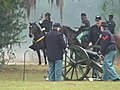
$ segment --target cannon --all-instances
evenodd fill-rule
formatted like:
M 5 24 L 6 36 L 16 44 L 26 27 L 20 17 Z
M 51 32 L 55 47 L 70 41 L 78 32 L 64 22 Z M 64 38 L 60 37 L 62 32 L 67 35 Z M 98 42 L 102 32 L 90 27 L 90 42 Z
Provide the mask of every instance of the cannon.
M 83 80 L 87 79 L 86 80 L 90 78 L 92 75 L 92 70 L 90 70 L 94 67 L 97 71 L 98 77 L 102 77 L 101 76 L 103 72 L 102 65 L 100 64 L 99 63 L 100 56 L 95 52 L 85 49 L 80 46 L 76 45 L 72 46 L 70 46 L 69 49 L 72 50 L 73 54 L 72 53 L 72 57 L 69 57 L 69 53 L 66 52 L 65 55 L 65 59 L 63 65 L 63 71 L 62 73 L 64 80 Z

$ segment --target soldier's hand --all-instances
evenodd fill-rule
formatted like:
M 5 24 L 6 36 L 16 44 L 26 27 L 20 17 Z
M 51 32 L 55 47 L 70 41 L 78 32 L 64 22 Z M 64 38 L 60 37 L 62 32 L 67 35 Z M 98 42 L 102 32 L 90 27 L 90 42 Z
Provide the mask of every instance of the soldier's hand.
M 42 24 L 42 20 L 40 18 L 39 23 Z
M 65 55 L 67 52 L 67 50 L 64 50 Z
M 41 31 L 45 31 L 45 28 L 42 28 Z
M 81 26 L 85 26 L 84 22 L 83 24 L 82 22 Z
M 29 37 L 32 38 L 32 36 L 33 35 L 29 34 Z
M 104 56 L 101 54 L 100 56 L 101 60 L 104 60 Z

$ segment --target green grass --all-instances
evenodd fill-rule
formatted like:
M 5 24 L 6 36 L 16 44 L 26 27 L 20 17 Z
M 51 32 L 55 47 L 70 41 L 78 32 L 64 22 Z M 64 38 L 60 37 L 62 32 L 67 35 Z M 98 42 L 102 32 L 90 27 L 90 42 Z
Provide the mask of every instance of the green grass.
M 119 90 L 120 88 L 120 82 L 115 82 L 109 81 L 105 82 L 101 81 L 92 81 L 94 82 L 86 81 L 67 81 L 53 82 L 45 81 L 44 76 L 48 75 L 47 74 L 47 66 L 30 65 L 27 65 L 26 68 L 26 72 L 25 81 L 23 81 L 23 66 L 21 65 L 8 65 L 10 66 L 5 66 L 1 68 L 0 69 L 0 90 Z M 120 67 L 116 67 L 117 69 L 117 73 L 118 71 L 120 76 Z

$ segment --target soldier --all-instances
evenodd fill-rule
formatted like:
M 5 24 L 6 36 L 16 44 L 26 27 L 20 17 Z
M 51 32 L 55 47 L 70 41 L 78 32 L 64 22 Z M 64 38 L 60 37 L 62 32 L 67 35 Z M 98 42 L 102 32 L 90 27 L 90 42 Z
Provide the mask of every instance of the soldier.
M 82 24 L 79 28 L 78 31 L 79 33 L 83 30 L 90 27 L 90 23 L 88 19 L 86 14 L 85 13 L 81 13 L 81 16 Z
M 100 27 L 101 25 L 101 16 L 96 16 L 95 18 L 96 24 L 90 27 L 89 35 L 88 36 L 89 42 L 93 43 L 91 44 L 93 45 L 98 44 L 99 46 L 99 42 L 97 42 L 101 33 Z
M 39 24 L 41 27 L 41 28 L 45 28 L 43 30 L 45 29 L 45 32 L 50 32 L 48 31 L 52 30 L 52 26 L 53 22 L 51 20 L 51 16 L 50 18 L 51 15 L 48 11 L 45 15 L 45 20 L 43 20 L 43 23 L 40 19 Z
M 99 43 L 101 32 L 100 28 L 101 26 L 101 16 L 96 16 L 95 18 L 96 24 L 90 27 L 90 28 L 88 36 L 89 42 L 93 43 L 91 44 L 94 45 L 100 45 L 100 41 Z M 97 73 L 96 69 L 93 68 L 92 77 L 93 78 L 97 79 L 95 78 L 97 78 Z M 94 48 L 93 51 L 98 52 L 99 52 L 99 49 Z
M 81 15 L 82 25 L 79 27 L 77 32 L 78 34 L 76 38 L 79 43 L 82 44 L 88 41 L 85 40 L 82 40 L 83 35 L 84 36 L 87 36 L 89 28 L 90 28 L 90 23 L 88 19 L 87 20 L 87 15 L 85 13 L 81 13 Z M 83 46 L 84 48 L 84 45 Z
M 48 75 L 49 77 L 49 81 L 60 81 L 62 76 L 62 69 L 63 55 L 63 51 L 66 47 L 66 46 L 62 33 L 61 34 L 60 29 L 61 25 L 59 23 L 55 23 L 53 26 L 53 30 L 50 32 L 49 32 L 45 35 L 45 39 L 46 53 L 48 57 L 49 67 L 49 75 Z
M 109 21 L 107 22 L 108 24 L 108 28 L 113 35 L 114 33 L 116 24 L 115 23 L 113 19 L 114 16 L 113 15 L 109 15 Z
M 100 48 L 101 53 L 104 57 L 103 68 L 103 75 L 102 80 L 106 81 L 110 79 L 113 81 L 120 81 L 118 74 L 117 74 L 113 65 L 114 64 L 114 60 L 116 53 L 116 48 L 115 41 L 113 36 L 108 29 L 108 26 L 106 22 L 102 22 L 101 24 L 101 28 L 102 36 L 100 40 L 101 50 Z

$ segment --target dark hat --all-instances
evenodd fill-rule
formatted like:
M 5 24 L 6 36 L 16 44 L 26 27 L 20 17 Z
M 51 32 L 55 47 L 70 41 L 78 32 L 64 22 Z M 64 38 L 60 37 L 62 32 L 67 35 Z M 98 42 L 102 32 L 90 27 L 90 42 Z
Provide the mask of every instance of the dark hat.
M 97 21 L 101 20 L 101 16 L 95 16 L 95 21 Z
M 85 13 L 81 13 L 81 16 L 86 16 L 86 14 Z
M 108 26 L 107 22 L 101 22 L 101 26 L 104 27 L 108 27 Z
M 44 15 L 46 16 L 50 16 L 52 15 L 48 12 Z
M 57 27 L 61 27 L 60 23 L 54 23 L 54 25 L 52 26 Z
M 109 18 L 113 18 L 113 15 L 109 15 Z

